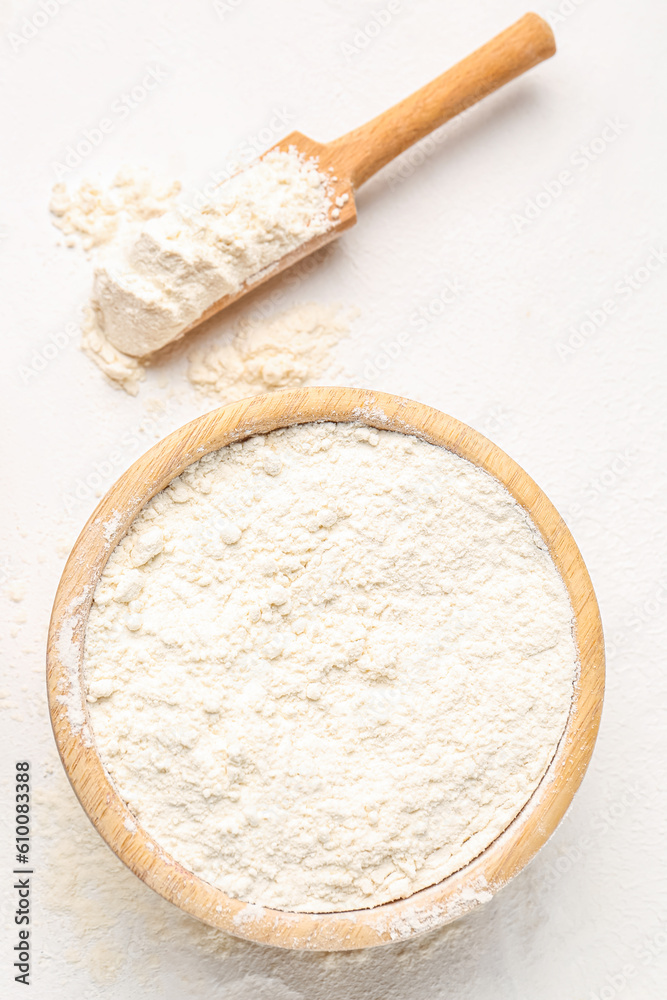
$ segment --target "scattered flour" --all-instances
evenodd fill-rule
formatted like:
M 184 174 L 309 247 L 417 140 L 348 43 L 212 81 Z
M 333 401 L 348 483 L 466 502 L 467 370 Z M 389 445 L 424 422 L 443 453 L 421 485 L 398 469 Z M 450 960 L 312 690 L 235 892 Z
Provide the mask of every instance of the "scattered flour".
M 189 358 L 188 379 L 202 392 L 230 402 L 254 394 L 303 385 L 318 377 L 330 364 L 331 351 L 348 332 L 352 315 L 339 307 L 306 302 L 266 320 L 242 319 L 234 336 L 207 347 L 195 349 Z
M 145 366 L 137 359 L 121 352 L 110 343 L 104 333 L 98 303 L 93 299 L 86 308 L 82 327 L 81 348 L 84 352 L 100 369 L 114 385 L 125 390 L 129 395 L 138 395 L 140 384 L 145 378 Z
M 106 187 L 89 180 L 84 180 L 74 192 L 68 192 L 65 184 L 59 183 L 54 186 L 49 208 L 54 218 L 54 223 L 66 236 L 66 245 L 72 247 L 79 243 L 88 252 L 110 243 L 120 233 L 131 231 L 137 225 L 162 215 L 172 206 L 181 189 L 180 182 L 159 180 L 147 170 L 125 167 L 117 173 L 111 184 Z
M 322 423 L 300 426 L 249 439 L 202 458 L 151 501 L 116 548 L 98 584 L 86 634 L 85 668 L 91 724 L 106 767 L 139 823 L 172 855 L 200 876 L 244 901 L 295 910 L 333 911 L 375 905 L 435 883 L 479 854 L 513 819 L 536 788 L 555 751 L 569 711 L 577 662 L 568 596 L 547 550 L 525 513 L 497 481 L 461 458 L 412 437 L 359 425 Z

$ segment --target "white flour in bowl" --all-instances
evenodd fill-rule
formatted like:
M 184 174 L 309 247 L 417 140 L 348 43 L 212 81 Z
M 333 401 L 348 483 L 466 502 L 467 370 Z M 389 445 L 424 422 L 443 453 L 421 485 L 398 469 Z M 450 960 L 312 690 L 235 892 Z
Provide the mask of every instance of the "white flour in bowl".
M 350 424 L 301 425 L 232 445 L 195 463 L 149 503 L 112 554 L 98 586 L 86 634 L 85 671 L 92 728 L 108 772 L 139 822 L 175 859 L 230 895 L 250 902 L 299 911 L 334 911 L 373 905 L 402 897 L 444 878 L 482 852 L 521 810 L 545 773 L 566 724 L 577 667 L 571 608 L 563 582 L 527 514 L 495 479 L 452 453 L 406 435 Z

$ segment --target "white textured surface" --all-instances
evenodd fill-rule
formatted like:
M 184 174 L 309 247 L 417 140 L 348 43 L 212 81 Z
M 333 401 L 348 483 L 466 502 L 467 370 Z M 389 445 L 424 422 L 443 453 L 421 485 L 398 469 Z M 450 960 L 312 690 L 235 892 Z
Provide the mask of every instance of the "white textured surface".
M 363 908 L 407 896 L 461 869 L 502 833 L 527 802 L 551 761 L 569 715 L 577 662 L 569 597 L 543 541 L 523 510 L 496 479 L 450 452 L 406 435 L 354 425 L 325 423 L 298 426 L 234 444 L 197 462 L 148 504 L 111 555 L 96 589 L 87 627 L 85 664 L 91 725 L 98 747 L 118 790 L 146 831 L 187 868 L 232 896 L 259 905 L 313 912 Z
M 24 995 L 9 979 L 12 906 L 7 806 L 11 759 L 30 755 L 41 800 L 35 814 L 34 1000 L 71 997 L 264 1000 L 507 1000 L 539 996 L 541 1000 L 661 1000 L 667 976 L 664 797 L 658 796 L 666 755 L 664 421 L 666 266 L 642 270 L 667 243 L 664 201 L 665 139 L 660 123 L 667 73 L 664 57 L 667 10 L 658 0 L 583 0 L 556 25 L 560 54 L 441 133 L 444 139 L 379 176 L 358 197 L 359 222 L 299 284 L 273 284 L 236 315 L 299 300 L 343 301 L 362 310 L 345 359 L 356 381 L 420 398 L 484 430 L 532 474 L 567 518 L 594 578 L 607 634 L 610 677 L 600 738 L 588 775 L 566 819 L 529 869 L 484 908 L 425 940 L 362 955 L 296 955 L 239 944 L 198 926 L 150 892 L 104 848 L 72 797 L 53 747 L 44 700 L 43 650 L 50 605 L 67 549 L 103 489 L 152 441 L 202 409 L 188 393 L 181 354 L 163 363 L 134 400 L 108 387 L 74 345 L 72 327 L 89 292 L 90 274 L 73 253 L 56 248 L 47 209 L 55 162 L 105 116 L 114 127 L 71 177 L 102 171 L 108 179 L 124 161 L 187 180 L 192 197 L 260 134 L 267 145 L 294 127 L 323 140 L 356 125 L 430 78 L 525 11 L 509 0 L 475 3 L 405 2 L 375 39 L 348 54 L 378 3 L 248 0 L 214 3 L 95 1 L 67 4 L 14 53 L 8 37 L 39 4 L 2 4 L 2 72 L 10 98 L 3 108 L 2 217 L 4 455 L 13 476 L 5 478 L 2 562 L 8 628 L 4 629 L 1 841 L 2 995 Z M 157 64 L 165 78 L 126 114 L 117 102 Z M 557 193 L 527 226 L 512 221 L 547 185 Z M 621 121 L 620 135 L 590 147 L 608 119 Z M 589 311 L 604 322 L 578 337 Z M 572 179 L 558 195 L 557 176 L 567 169 Z M 534 9 L 558 11 L 558 0 L 539 1 Z M 214 338 L 224 326 L 218 320 L 201 337 Z M 159 385 L 167 376 L 184 398 Z

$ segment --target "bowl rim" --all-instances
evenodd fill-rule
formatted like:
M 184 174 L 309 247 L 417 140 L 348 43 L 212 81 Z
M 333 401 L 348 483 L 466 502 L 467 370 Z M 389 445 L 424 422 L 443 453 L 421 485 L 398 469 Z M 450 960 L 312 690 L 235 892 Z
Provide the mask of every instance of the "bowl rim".
M 86 814 L 111 849 L 147 885 L 191 915 L 237 937 L 285 948 L 327 951 L 356 949 L 403 940 L 450 922 L 487 900 L 528 864 L 559 823 L 582 780 L 591 757 L 599 725 L 604 691 L 604 647 L 600 616 L 590 577 L 572 535 L 548 498 L 520 466 L 482 434 L 438 410 L 400 396 L 370 390 L 342 387 L 307 387 L 251 397 L 201 415 L 163 438 L 132 464 L 103 497 L 82 530 L 65 565 L 54 602 L 47 644 L 47 689 L 52 727 L 65 771 Z M 550 765 L 528 802 L 500 836 L 464 867 L 438 883 L 404 898 L 365 909 L 328 913 L 301 913 L 277 910 L 233 899 L 193 874 L 163 850 L 139 824 L 117 793 L 96 749 L 89 720 L 82 673 L 84 630 L 97 581 L 113 549 L 146 503 L 191 463 L 226 445 L 282 427 L 320 421 L 351 422 L 411 434 L 445 448 L 479 466 L 500 481 L 526 511 L 543 538 L 568 591 L 573 610 L 579 669 L 567 724 Z

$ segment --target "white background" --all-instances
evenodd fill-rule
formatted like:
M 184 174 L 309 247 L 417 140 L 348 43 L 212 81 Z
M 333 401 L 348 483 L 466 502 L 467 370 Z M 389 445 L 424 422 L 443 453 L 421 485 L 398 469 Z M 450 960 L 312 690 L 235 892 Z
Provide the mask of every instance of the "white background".
M 300 955 L 239 943 L 192 921 L 141 885 L 99 841 L 64 780 L 48 724 L 42 673 L 49 608 L 68 549 L 101 492 L 152 441 L 213 404 L 194 395 L 184 377 L 187 345 L 151 375 L 136 399 L 110 387 L 62 330 L 77 323 L 89 290 L 90 268 L 83 255 L 59 246 L 46 209 L 58 162 L 103 116 L 114 119 L 113 132 L 65 178 L 70 185 L 95 174 L 109 179 L 123 162 L 182 179 L 189 198 L 281 112 L 293 128 L 325 141 L 365 121 L 437 74 L 525 12 L 516 0 L 403 0 L 383 30 L 364 29 L 384 0 L 233 0 L 216 4 L 202 0 L 71 0 L 42 21 L 39 2 L 2 4 L 1 216 L 3 461 L 1 578 L 7 622 L 3 635 L 0 881 L 0 996 L 46 998 L 211 998 L 297 1000 L 515 1000 L 660 1000 L 667 984 L 666 805 L 664 796 L 667 718 L 665 670 L 665 301 L 667 236 L 664 200 L 667 7 L 658 0 L 562 0 L 538 0 L 534 7 L 555 22 L 559 55 L 472 110 L 414 158 L 389 167 L 358 194 L 359 223 L 285 301 L 343 302 L 361 310 L 351 340 L 339 351 L 350 381 L 401 393 L 443 409 L 486 433 L 530 472 L 564 514 L 582 550 L 599 596 L 608 644 L 608 686 L 600 738 L 588 774 L 564 822 L 530 867 L 484 908 L 426 939 L 359 955 Z M 12 983 L 13 908 L 10 779 L 15 758 L 32 761 L 34 790 L 33 984 L 30 994 Z M 165 77 L 124 119 L 113 104 L 153 67 Z M 203 337 L 224 337 L 235 317 L 210 323 Z M 394 361 L 395 339 L 407 331 L 413 336 Z M 41 25 L 25 43 L 14 36 L 32 32 L 25 16 Z M 266 302 L 264 291 L 236 314 Z M 556 179 L 566 169 L 571 182 L 560 190 Z M 612 313 L 596 323 L 609 299 Z

